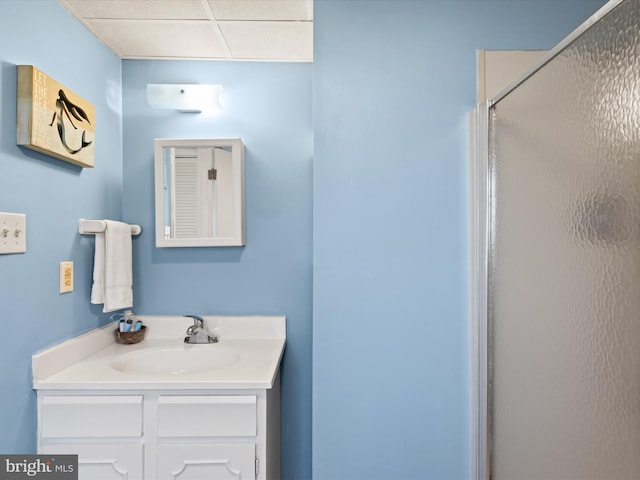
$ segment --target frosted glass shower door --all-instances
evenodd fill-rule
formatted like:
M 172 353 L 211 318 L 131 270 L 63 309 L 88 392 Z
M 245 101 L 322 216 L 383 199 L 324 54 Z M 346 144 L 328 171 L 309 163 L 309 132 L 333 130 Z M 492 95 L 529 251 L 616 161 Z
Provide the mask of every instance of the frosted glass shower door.
M 640 0 L 626 0 L 581 35 L 521 85 L 496 103 L 489 111 L 490 230 L 488 276 L 489 380 L 489 467 L 492 480 L 640 480 Z

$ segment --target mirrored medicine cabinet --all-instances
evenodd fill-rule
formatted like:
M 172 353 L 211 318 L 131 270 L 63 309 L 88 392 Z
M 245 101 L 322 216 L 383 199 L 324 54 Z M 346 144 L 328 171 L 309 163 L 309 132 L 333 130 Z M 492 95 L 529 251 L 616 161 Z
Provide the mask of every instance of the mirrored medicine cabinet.
M 241 139 L 156 139 L 154 145 L 156 240 L 156 247 L 203 247 L 240 246 L 245 244 L 244 222 L 244 147 Z

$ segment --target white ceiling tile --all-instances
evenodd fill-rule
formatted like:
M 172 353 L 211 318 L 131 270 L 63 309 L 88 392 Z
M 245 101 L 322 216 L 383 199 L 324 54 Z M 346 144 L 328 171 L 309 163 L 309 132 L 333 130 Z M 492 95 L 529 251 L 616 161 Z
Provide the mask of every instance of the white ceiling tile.
M 247 21 L 268 20 L 311 21 L 313 13 L 312 0 L 208 0 L 214 15 L 217 20 L 243 20 Z
M 296 61 L 313 61 L 312 23 L 308 22 L 221 22 L 220 27 L 234 58 L 239 59 L 254 59 Z
M 60 4 L 74 13 L 79 17 L 86 19 L 206 19 L 211 17 L 210 11 L 204 0 L 83 0 L 59 0 Z
M 57 0 L 60 5 L 66 9 L 116 53 L 123 58 L 184 58 L 286 61 L 313 61 L 313 0 Z
M 91 29 L 108 45 L 124 58 L 210 58 L 223 59 L 228 58 L 228 51 L 215 23 L 206 21 L 190 21 L 186 22 L 168 21 L 138 21 L 116 20 L 88 20 Z

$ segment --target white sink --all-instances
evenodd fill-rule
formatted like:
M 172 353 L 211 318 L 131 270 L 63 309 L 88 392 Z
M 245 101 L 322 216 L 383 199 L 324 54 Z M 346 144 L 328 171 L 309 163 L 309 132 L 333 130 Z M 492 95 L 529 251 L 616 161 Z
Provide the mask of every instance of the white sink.
M 120 355 L 111 362 L 112 367 L 122 372 L 132 374 L 169 374 L 176 375 L 194 373 L 201 373 L 226 367 L 235 364 L 241 359 L 237 350 L 217 344 L 189 345 L 185 344 L 181 346 L 149 348 Z

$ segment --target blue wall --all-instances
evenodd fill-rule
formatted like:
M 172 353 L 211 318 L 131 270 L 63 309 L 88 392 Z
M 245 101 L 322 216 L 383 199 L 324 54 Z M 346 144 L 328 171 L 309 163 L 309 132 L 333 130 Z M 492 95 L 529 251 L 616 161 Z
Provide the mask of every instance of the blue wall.
M 313 476 L 315 480 L 468 479 L 469 434 L 466 206 L 467 114 L 475 104 L 476 49 L 550 49 L 602 5 L 605 1 L 512 1 L 316 0 L 314 4 L 314 169 L 313 424 Z
M 123 61 L 124 171 L 124 216 L 128 222 L 141 224 L 144 233 L 134 244 L 134 281 L 135 311 L 140 314 L 230 314 L 285 315 L 287 319 L 287 345 L 282 368 L 282 461 L 283 479 L 311 478 L 311 346 L 312 244 L 312 117 L 311 64 L 236 62 L 148 61 Z M 154 248 L 153 138 L 189 138 L 242 138 L 245 146 L 246 194 L 246 246 L 218 248 Z M 146 105 L 146 83 L 218 83 L 224 86 L 224 110 L 215 116 L 154 110 Z
M 0 8 L 0 211 L 27 214 L 27 254 L 0 255 L 0 318 L 2 325 L 0 340 L 0 375 L 3 393 L 0 397 L 0 453 L 28 453 L 36 450 L 36 418 L 35 395 L 31 386 L 31 355 L 36 351 L 104 323 L 109 316 L 101 314 L 101 306 L 90 306 L 89 299 L 93 260 L 93 239 L 77 234 L 78 218 L 122 218 L 122 162 L 121 60 L 103 45 L 54 1 L 2 0 Z M 86 169 L 16 146 L 16 67 L 19 63 L 33 65 L 96 106 L 95 169 Z M 75 292 L 59 295 L 59 262 L 73 260 L 75 268 Z

